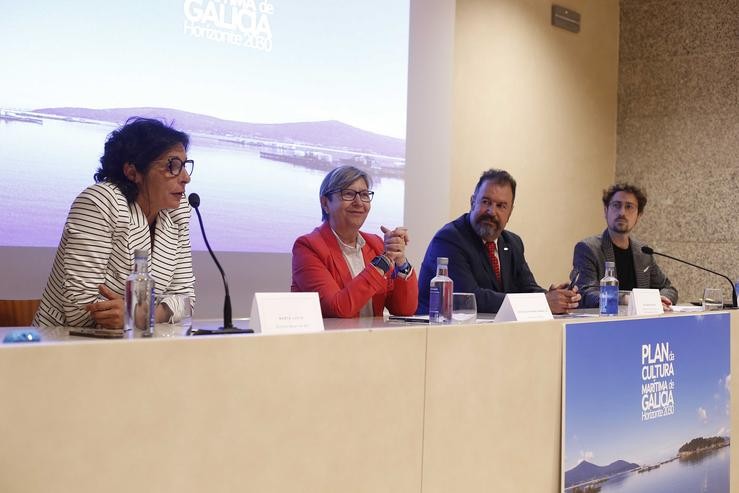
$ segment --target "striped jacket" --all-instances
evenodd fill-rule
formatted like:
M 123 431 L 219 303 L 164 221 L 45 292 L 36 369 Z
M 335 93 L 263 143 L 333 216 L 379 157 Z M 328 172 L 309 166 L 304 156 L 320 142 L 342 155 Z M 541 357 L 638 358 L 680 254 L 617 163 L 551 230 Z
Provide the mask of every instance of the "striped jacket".
M 125 281 L 133 270 L 135 249 L 145 249 L 149 254 L 149 272 L 154 276 L 156 293 L 188 294 L 194 302 L 194 280 L 189 232 L 190 208 L 184 195 L 178 209 L 160 210 L 154 231 L 153 252 L 150 229 L 145 214 L 137 203 L 129 204 L 121 191 L 113 183 L 103 182 L 89 187 L 78 196 L 71 207 L 55 257 L 54 264 L 33 323 L 37 326 L 92 326 L 94 322 L 85 308 L 86 304 L 105 299 L 98 293 L 98 284 L 105 284 L 113 291 L 123 296 L 125 292 Z

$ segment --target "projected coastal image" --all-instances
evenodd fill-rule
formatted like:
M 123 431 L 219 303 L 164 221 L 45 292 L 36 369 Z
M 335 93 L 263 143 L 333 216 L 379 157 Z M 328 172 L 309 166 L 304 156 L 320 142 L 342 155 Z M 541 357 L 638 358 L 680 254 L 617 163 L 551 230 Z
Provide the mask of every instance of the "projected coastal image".
M 374 2 L 337 2 L 329 0 L 161 0 L 139 3 L 115 2 L 103 4 L 91 1 L 65 2 L 12 2 L 0 17 L 0 41 L 3 46 L 3 76 L 0 80 L 0 191 L 5 217 L 0 224 L 0 246 L 56 247 L 70 205 L 79 192 L 92 183 L 107 134 L 132 116 L 161 118 L 192 135 L 188 157 L 196 161 L 188 192 L 198 192 L 211 246 L 222 251 L 289 252 L 295 238 L 312 230 L 322 221 L 317 191 L 328 169 L 347 163 L 366 170 L 374 180 L 375 197 L 364 230 L 379 233 L 380 225 L 399 226 L 403 221 L 409 0 L 382 0 Z M 194 215 L 192 240 L 194 249 L 205 249 Z
M 563 427 L 563 491 L 570 493 L 699 493 L 729 493 L 731 435 L 730 424 L 730 353 L 729 314 L 644 320 L 632 320 L 566 325 Z

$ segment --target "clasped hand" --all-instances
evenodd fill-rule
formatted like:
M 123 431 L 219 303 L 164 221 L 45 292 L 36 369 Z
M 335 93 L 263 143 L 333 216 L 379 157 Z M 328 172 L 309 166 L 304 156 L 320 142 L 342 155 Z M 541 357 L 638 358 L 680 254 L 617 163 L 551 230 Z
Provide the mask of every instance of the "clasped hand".
M 381 225 L 381 230 L 384 235 L 384 255 L 392 262 L 397 265 L 403 265 L 406 261 L 405 250 L 406 246 L 409 242 L 409 237 L 407 228 L 401 227 L 397 227 L 392 230 Z

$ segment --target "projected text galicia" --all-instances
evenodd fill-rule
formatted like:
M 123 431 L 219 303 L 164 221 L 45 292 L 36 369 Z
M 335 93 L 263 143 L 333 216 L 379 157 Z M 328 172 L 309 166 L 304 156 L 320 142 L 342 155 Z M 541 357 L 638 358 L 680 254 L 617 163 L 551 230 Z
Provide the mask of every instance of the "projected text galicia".
M 184 33 L 189 36 L 232 45 L 245 47 L 267 52 L 272 51 L 272 34 L 270 22 L 270 18 L 274 13 L 274 5 L 268 0 L 257 1 L 253 0 L 184 0 Z

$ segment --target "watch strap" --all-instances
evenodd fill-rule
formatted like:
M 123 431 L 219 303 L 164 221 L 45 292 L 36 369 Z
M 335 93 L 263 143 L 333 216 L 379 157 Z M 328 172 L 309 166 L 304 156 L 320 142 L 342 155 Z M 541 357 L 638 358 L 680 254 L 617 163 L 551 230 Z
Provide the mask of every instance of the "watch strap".
M 408 260 L 406 258 L 406 260 L 402 265 L 398 266 L 396 266 L 396 271 L 404 276 L 410 273 L 412 267 Z
M 383 271 L 384 274 L 387 274 L 391 267 L 391 262 L 383 255 L 379 255 L 371 260 L 371 264 Z

